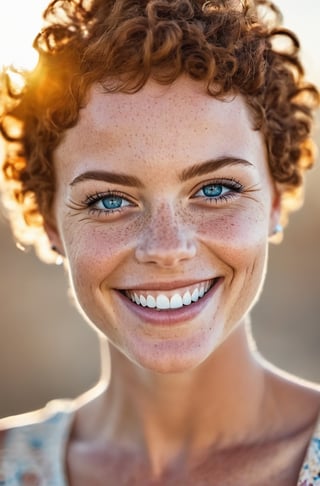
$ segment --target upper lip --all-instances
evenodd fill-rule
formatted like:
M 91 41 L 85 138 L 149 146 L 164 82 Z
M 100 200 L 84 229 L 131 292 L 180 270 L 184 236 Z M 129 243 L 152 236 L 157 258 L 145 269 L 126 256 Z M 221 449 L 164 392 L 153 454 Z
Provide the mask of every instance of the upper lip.
M 117 290 L 125 290 L 140 291 L 138 290 L 162 291 L 179 289 L 193 285 L 201 284 L 205 282 L 212 281 L 212 282 L 219 277 L 208 277 L 206 278 L 195 279 L 189 280 L 173 280 L 169 282 L 144 282 L 143 284 L 135 285 L 129 285 L 123 288 Z

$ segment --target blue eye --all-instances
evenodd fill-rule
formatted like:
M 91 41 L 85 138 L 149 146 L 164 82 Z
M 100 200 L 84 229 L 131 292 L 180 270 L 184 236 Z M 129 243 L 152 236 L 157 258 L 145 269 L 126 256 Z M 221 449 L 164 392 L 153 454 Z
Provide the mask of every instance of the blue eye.
M 219 198 L 224 196 L 228 193 L 232 193 L 232 188 L 225 186 L 227 185 L 214 183 L 212 184 L 208 184 L 204 186 L 197 192 L 195 196 L 198 197 L 203 197 L 215 199 L 219 199 Z
M 205 186 L 202 188 L 203 194 L 207 197 L 218 197 L 222 195 L 224 190 L 224 186 L 220 184 L 212 184 Z
M 106 196 L 104 197 L 99 201 L 101 205 L 104 209 L 111 210 L 117 209 L 121 208 L 124 204 L 124 200 L 122 197 L 114 195 L 109 195 L 111 196 Z
M 234 197 L 238 194 L 242 192 L 244 188 L 240 183 L 232 179 L 228 180 L 218 181 L 203 185 L 195 194 L 193 197 L 198 198 L 203 198 L 209 201 L 219 202 L 219 201 L 223 202 L 230 198 Z
M 128 206 L 133 206 L 126 198 L 119 194 L 113 193 L 98 193 L 93 195 L 88 196 L 87 201 L 86 199 L 86 204 L 92 212 L 97 211 L 107 214 L 112 212 L 119 211 Z

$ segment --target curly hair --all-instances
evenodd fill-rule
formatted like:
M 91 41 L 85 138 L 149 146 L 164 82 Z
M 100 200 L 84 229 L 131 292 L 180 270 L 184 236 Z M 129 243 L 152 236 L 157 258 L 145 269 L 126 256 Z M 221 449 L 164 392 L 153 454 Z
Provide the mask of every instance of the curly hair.
M 55 189 L 55 178 L 52 155 L 66 130 L 77 123 L 80 111 L 86 102 L 86 94 L 93 83 L 100 83 L 108 91 L 137 92 L 151 77 L 159 83 L 170 84 L 183 74 L 195 80 L 203 81 L 209 95 L 222 99 L 229 93 L 242 94 L 253 116 L 254 128 L 261 130 L 265 138 L 270 169 L 274 181 L 280 185 L 286 213 L 291 204 L 299 200 L 305 170 L 312 166 L 315 157 L 311 134 L 314 111 L 319 104 L 319 94 L 315 86 L 305 81 L 304 72 L 299 55 L 299 42 L 295 34 L 282 26 L 282 18 L 277 6 L 266 0 L 53 0 L 44 13 L 45 27 L 35 40 L 34 45 L 39 54 L 38 66 L 31 72 L 4 72 L 2 78 L 2 108 L 0 128 L 6 147 L 3 169 L 5 187 L 9 187 L 11 196 L 23 217 L 27 236 L 33 228 L 43 229 L 43 221 L 50 220 Z M 17 75 L 23 79 L 16 83 Z

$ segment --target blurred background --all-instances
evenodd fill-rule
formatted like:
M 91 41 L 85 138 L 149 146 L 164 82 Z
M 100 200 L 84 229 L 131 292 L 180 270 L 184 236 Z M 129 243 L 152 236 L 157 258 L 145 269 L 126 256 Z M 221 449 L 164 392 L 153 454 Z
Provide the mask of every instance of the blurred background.
M 60 397 L 74 397 L 94 384 L 99 376 L 99 354 L 98 343 L 94 332 L 81 318 L 68 295 L 68 285 L 62 267 L 48 266 L 38 261 L 32 252 L 24 253 L 16 248 L 7 223 L 0 217 L 1 252 L 0 257 L 0 293 L 1 297 L 0 318 L 0 417 L 33 409 L 42 406 L 50 399 Z M 308 174 L 305 207 L 292 217 L 282 245 L 271 247 L 269 270 L 263 294 L 253 313 L 253 333 L 262 354 L 274 364 L 305 379 L 320 383 L 320 169 L 320 164 Z M 31 41 L 40 26 L 41 12 L 47 1 L 43 0 L 12 0 L 0 6 L 0 65 L 13 63 L 29 67 L 36 63 L 36 56 L 30 47 Z M 302 41 L 305 63 L 311 80 L 320 85 L 319 23 L 320 17 L 320 3 L 313 0 L 277 0 L 284 14 L 285 25 L 296 31 Z M 318 126 L 316 137 L 320 147 L 320 131 Z

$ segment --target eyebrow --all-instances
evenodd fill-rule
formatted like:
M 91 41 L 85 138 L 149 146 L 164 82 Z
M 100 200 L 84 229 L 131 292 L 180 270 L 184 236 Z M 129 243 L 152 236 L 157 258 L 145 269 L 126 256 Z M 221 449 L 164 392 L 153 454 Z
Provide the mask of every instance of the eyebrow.
M 179 177 L 180 181 L 184 182 L 192 178 L 210 173 L 215 171 L 226 166 L 233 165 L 241 165 L 254 167 L 252 163 L 244 159 L 232 157 L 222 157 L 220 158 L 206 161 L 206 162 L 196 164 L 186 169 L 184 169 Z
M 221 157 L 223 158 L 214 159 L 199 163 L 185 169 L 182 172 L 179 176 L 179 181 L 184 182 L 192 178 L 210 173 L 229 165 L 235 165 L 254 166 L 251 162 L 240 158 L 228 157 Z M 70 184 L 70 187 L 87 180 L 94 180 L 123 185 L 125 186 L 132 187 L 143 188 L 144 185 L 140 179 L 135 176 L 125 174 L 106 171 L 87 171 L 74 178 Z
M 82 174 L 81 174 L 71 181 L 70 186 L 73 186 L 81 182 L 88 180 L 94 180 L 103 181 L 111 183 L 118 184 L 130 187 L 135 187 L 142 188 L 143 186 L 142 182 L 138 178 L 134 176 L 125 174 L 106 171 L 88 171 Z

